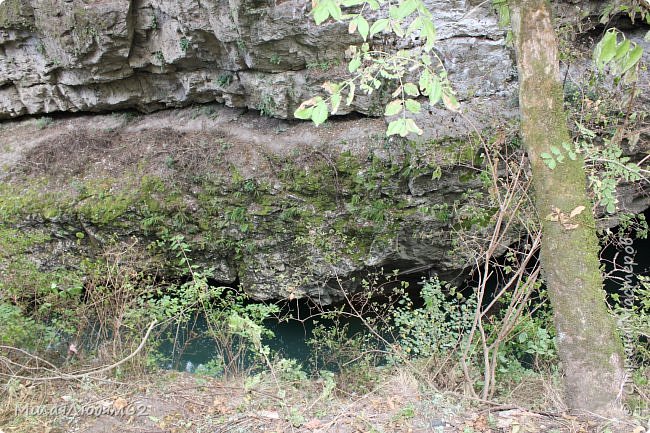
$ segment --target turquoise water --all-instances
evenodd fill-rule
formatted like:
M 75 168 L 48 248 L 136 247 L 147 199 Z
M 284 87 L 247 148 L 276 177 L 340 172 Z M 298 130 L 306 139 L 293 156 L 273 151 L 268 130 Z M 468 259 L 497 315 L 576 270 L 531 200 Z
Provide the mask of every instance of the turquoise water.
M 182 330 L 173 336 L 178 344 L 164 343 L 159 349 L 165 357 L 170 359 L 163 364 L 166 368 L 182 370 L 193 372 L 200 366 L 214 360 L 221 353 L 214 340 L 207 336 L 207 325 L 204 319 L 199 318 L 191 330 Z M 310 347 L 307 343 L 312 337 L 315 323 L 313 319 L 301 320 L 290 319 L 279 322 L 275 319 L 270 319 L 265 322 L 266 328 L 272 331 L 275 336 L 264 340 L 264 344 L 270 347 L 273 353 L 279 354 L 285 358 L 295 359 L 308 369 L 313 360 L 313 354 Z M 638 275 L 650 275 L 650 239 L 636 239 L 632 244 L 634 264 L 633 277 L 633 283 L 638 284 Z M 609 247 L 603 251 L 602 256 L 607 272 L 612 270 L 611 260 L 616 259 L 620 269 L 626 255 L 630 256 L 625 250 Z M 338 325 L 348 325 L 349 336 L 364 332 L 364 326 L 359 318 L 341 318 Z M 605 282 L 605 288 L 610 295 L 621 292 L 622 283 L 625 273 L 619 271 L 615 273 L 620 279 L 616 281 L 610 280 Z M 285 311 L 287 317 L 296 317 L 296 309 L 289 311 Z M 318 322 L 332 326 L 334 322 L 318 318 Z M 650 219 L 650 212 L 646 212 L 648 219 Z M 634 302 L 642 302 L 639 298 Z
M 174 330 L 175 345 L 170 341 L 162 343 L 158 350 L 167 358 L 163 363 L 164 368 L 194 372 L 219 357 L 222 352 L 215 341 L 207 335 L 208 327 L 204 318 L 199 318 L 193 326 L 191 333 L 186 329 L 178 331 Z M 299 362 L 305 369 L 309 369 L 312 359 L 312 351 L 307 342 L 312 337 L 315 324 L 313 319 L 301 320 L 291 319 L 285 320 L 269 319 L 264 322 L 265 328 L 273 332 L 273 337 L 263 339 L 263 344 L 271 349 L 272 354 L 280 355 L 284 358 L 293 359 Z M 339 320 L 339 326 L 348 324 L 349 336 L 364 331 L 363 323 L 357 318 L 347 318 Z M 316 321 L 326 325 L 333 326 L 333 321 L 321 319 Z M 250 366 L 251 360 L 246 360 L 245 365 Z

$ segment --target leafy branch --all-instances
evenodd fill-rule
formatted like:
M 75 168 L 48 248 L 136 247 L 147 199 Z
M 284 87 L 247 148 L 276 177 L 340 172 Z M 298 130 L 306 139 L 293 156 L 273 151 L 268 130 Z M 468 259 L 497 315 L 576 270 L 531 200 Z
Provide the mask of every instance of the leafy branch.
M 602 73 L 606 66 L 610 66 L 612 72 L 615 76 L 615 81 L 622 79 L 626 82 L 636 81 L 636 71 L 643 53 L 642 47 L 626 38 L 621 32 L 614 28 L 610 28 L 602 39 L 597 45 L 594 51 L 594 61 L 600 73 Z M 618 40 L 621 35 L 622 41 Z
M 427 96 L 431 107 L 441 101 L 451 111 L 459 111 L 459 106 L 442 61 L 433 50 L 436 38 L 436 30 L 431 13 L 421 0 L 407 0 L 395 5 L 384 0 L 314 0 L 312 13 L 316 23 L 320 24 L 331 18 L 337 21 L 349 21 L 349 33 L 358 33 L 365 42 L 381 32 L 391 32 L 400 38 L 411 35 L 424 41 L 423 45 L 409 50 L 400 50 L 394 53 L 389 53 L 379 50 L 371 50 L 368 41 L 358 46 L 350 46 L 348 53 L 351 57 L 347 68 L 352 77 L 339 83 L 327 82 L 322 86 L 330 97 L 315 96 L 303 102 L 294 113 L 295 118 L 312 120 L 317 126 L 326 121 L 329 115 L 336 114 L 343 100 L 343 92 L 347 91 L 345 104 L 350 107 L 358 91 L 369 96 L 388 81 L 394 81 L 398 86 L 391 95 L 392 99 L 385 107 L 384 116 L 400 116 L 390 121 L 386 132 L 387 136 L 398 135 L 404 137 L 411 133 L 422 135 L 422 131 L 411 116 L 421 112 L 421 104 L 416 98 Z M 380 10 L 384 5 L 389 7 L 385 18 L 381 18 L 370 24 L 362 14 L 367 6 L 374 11 Z M 344 14 L 341 7 L 361 6 L 361 12 L 353 14 Z M 416 71 L 420 71 L 417 80 L 412 78 Z

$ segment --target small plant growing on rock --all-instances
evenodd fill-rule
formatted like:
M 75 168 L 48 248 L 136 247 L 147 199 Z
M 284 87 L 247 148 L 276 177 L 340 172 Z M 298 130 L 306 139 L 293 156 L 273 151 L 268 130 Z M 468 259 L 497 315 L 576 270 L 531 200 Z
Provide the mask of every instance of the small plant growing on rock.
M 225 87 L 229 86 L 232 81 L 233 76 L 232 73 L 224 73 L 218 76 L 217 83 L 220 87 Z
M 42 117 L 36 120 L 36 127 L 40 130 L 42 130 L 48 127 L 53 123 L 53 119 L 48 117 Z
M 190 46 L 190 41 L 188 38 L 184 37 L 182 37 L 179 42 L 180 49 L 184 52 L 182 53 L 186 53 Z
M 156 51 L 154 54 L 154 58 L 158 64 L 159 66 L 163 67 L 166 63 L 164 55 L 162 52 L 163 51 Z
M 271 95 L 266 95 L 262 97 L 262 98 L 258 107 L 259 111 L 262 116 L 272 117 L 275 113 L 276 105 L 274 100 Z

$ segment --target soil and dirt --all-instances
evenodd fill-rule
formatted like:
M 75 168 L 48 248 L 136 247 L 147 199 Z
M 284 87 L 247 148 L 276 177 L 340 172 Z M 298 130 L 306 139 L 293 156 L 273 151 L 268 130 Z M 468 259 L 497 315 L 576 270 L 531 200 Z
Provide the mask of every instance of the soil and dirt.
M 369 432 L 418 433 L 480 433 L 537 433 L 586 433 L 607 431 L 607 420 L 586 420 L 564 414 L 560 397 L 550 384 L 529 382 L 521 384 L 523 389 L 513 389 L 512 400 L 520 402 L 516 405 L 473 401 L 457 393 L 427 390 L 419 380 L 404 370 L 383 372 L 371 390 L 359 391 L 339 388 L 328 396 L 323 379 L 277 385 L 269 376 L 251 388 L 243 378 L 220 380 L 211 377 L 174 372 L 130 378 L 126 383 L 116 380 L 42 384 L 21 383 L 3 400 L 0 423 L 3 432 L 83 433 L 123 433 L 239 432 L 346 433 Z M 63 411 L 56 415 L 24 415 L 28 410 L 34 413 L 40 409 Z M 527 405 L 536 405 L 535 401 L 547 405 L 545 411 L 526 409 Z M 643 427 L 630 424 L 627 432 L 643 433 Z

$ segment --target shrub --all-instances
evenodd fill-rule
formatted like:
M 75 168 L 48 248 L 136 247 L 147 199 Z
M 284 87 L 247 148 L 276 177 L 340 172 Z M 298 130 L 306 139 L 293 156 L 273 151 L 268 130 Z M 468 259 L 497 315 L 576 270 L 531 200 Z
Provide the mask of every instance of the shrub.
M 442 354 L 457 347 L 466 333 L 471 329 L 476 308 L 476 300 L 474 296 L 465 297 L 454 287 L 434 277 L 424 281 L 420 292 L 423 299 L 423 307 L 413 308 L 413 302 L 407 295 L 400 301 L 392 313 L 395 326 L 398 331 L 398 342 L 404 352 L 413 357 L 427 357 Z

